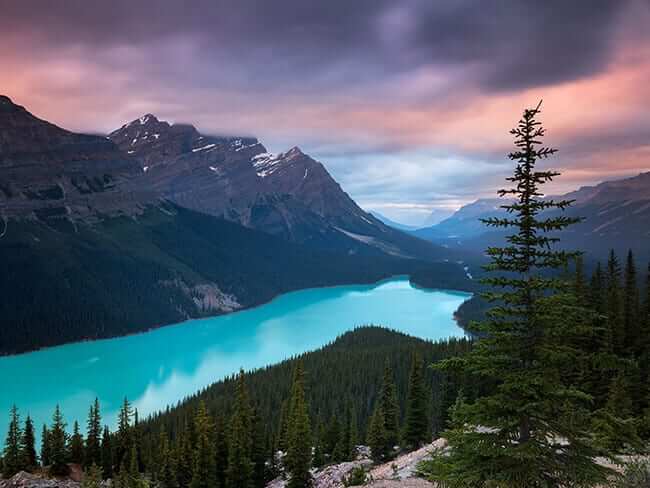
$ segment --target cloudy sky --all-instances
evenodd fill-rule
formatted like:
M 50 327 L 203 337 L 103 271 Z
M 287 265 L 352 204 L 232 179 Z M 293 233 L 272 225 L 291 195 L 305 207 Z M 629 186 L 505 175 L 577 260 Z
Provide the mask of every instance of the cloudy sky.
M 202 132 L 256 135 L 274 153 L 296 145 L 323 162 L 342 185 L 361 205 L 405 222 L 420 223 L 433 211 L 450 210 L 477 197 L 492 196 L 511 166 L 505 157 L 511 143 L 508 131 L 524 108 L 544 99 L 543 119 L 548 128 L 548 142 L 561 150 L 551 164 L 565 173 L 553 190 L 558 191 L 650 170 L 650 0 L 442 0 L 277 0 L 107 1 L 67 0 L 63 2 L 0 0 L 0 91 L 43 118 L 77 131 L 107 132 L 149 111 L 169 121 L 194 123 Z

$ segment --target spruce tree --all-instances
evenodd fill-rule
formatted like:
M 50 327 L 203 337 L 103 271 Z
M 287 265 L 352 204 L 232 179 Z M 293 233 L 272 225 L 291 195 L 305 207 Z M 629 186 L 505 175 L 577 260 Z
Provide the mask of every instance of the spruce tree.
M 590 280 L 589 297 L 589 308 L 601 314 L 604 314 L 606 310 L 605 304 L 606 304 L 604 288 L 604 277 L 601 263 L 598 262 Z
M 262 423 L 256 411 L 254 412 L 252 418 L 252 447 L 251 460 L 253 464 L 253 486 L 256 488 L 264 488 L 266 485 L 266 448 L 265 435 Z
M 575 414 L 584 411 L 589 398 L 577 385 L 565 383 L 565 370 L 572 370 L 577 359 L 582 357 L 584 351 L 574 346 L 574 340 L 566 341 L 563 336 L 573 329 L 573 320 L 581 315 L 577 302 L 566 282 L 557 275 L 577 253 L 555 250 L 559 231 L 579 221 L 561 214 L 572 202 L 544 198 L 541 187 L 559 174 L 552 171 L 538 171 L 537 162 L 553 154 L 557 151 L 543 146 L 541 140 L 546 132 L 537 118 L 541 105 L 526 111 L 514 130 L 516 150 L 508 156 L 516 163 L 511 189 L 500 190 L 499 195 L 512 197 L 514 201 L 502 206 L 507 212 L 506 217 L 483 220 L 488 226 L 515 229 L 502 247 L 489 247 L 487 253 L 492 259 L 486 270 L 502 274 L 484 281 L 493 288 L 485 297 L 497 305 L 489 311 L 487 321 L 471 326 L 482 334 L 468 355 L 440 362 L 439 367 L 461 370 L 494 387 L 475 400 L 459 405 L 454 413 L 455 423 L 445 434 L 449 442 L 449 455 L 435 457 L 431 474 L 448 486 L 530 488 L 566 486 L 592 486 L 605 480 L 609 470 L 597 464 L 594 457 L 601 453 L 592 443 L 588 420 Z
M 399 422 L 400 414 L 393 372 L 388 361 L 386 362 L 383 379 L 382 389 L 380 395 L 380 407 L 383 413 L 385 425 L 384 424 L 385 440 L 389 451 L 392 451 L 399 442 Z
M 33 421 L 29 415 L 28 415 L 25 422 L 25 426 L 22 434 L 21 453 L 23 469 L 30 471 L 32 471 L 38 466 L 38 460 L 35 445 L 35 434 Z
M 8 431 L 4 446 L 3 457 L 3 474 L 5 478 L 9 478 L 25 468 L 24 459 L 22 455 L 22 431 L 20 423 L 20 416 L 17 408 L 14 404 L 11 409 L 10 414 L 10 419 Z
M 90 408 L 87 421 L 87 425 L 85 457 L 85 464 L 87 468 L 94 464 L 98 466 L 102 466 L 102 458 L 101 439 L 102 435 L 101 418 L 99 400 L 96 398 L 93 404 Z
M 50 435 L 49 430 L 44 423 L 42 430 L 41 437 L 41 446 L 40 453 L 41 464 L 44 468 L 51 464 L 51 456 Z
M 84 441 L 79 429 L 78 421 L 75 421 L 73 425 L 73 433 L 70 438 L 69 449 L 69 459 L 71 463 L 78 464 L 83 464 L 84 458 Z
M 112 444 L 111 439 L 111 435 L 108 426 L 105 426 L 103 432 L 101 443 L 101 463 L 103 475 L 106 479 L 113 477 L 113 468 L 114 464 Z
M 101 488 L 102 484 L 103 474 L 101 468 L 95 464 L 91 464 L 85 472 L 81 484 L 81 488 Z
M 220 488 L 225 488 L 226 484 L 226 475 L 228 464 L 228 440 L 226 430 L 226 422 L 224 418 L 221 414 L 218 414 L 215 423 L 215 442 L 216 460 L 217 482 L 217 486 Z
M 160 488 L 178 488 L 178 483 L 176 471 L 175 461 L 165 430 L 160 433 L 158 450 L 159 448 L 159 455 L 156 476 Z
M 216 466 L 216 454 L 214 440 L 214 429 L 212 420 L 208 413 L 204 402 L 201 401 L 197 410 L 194 421 L 196 432 L 195 450 L 193 463 L 192 478 L 189 488 L 212 488 L 217 485 Z
M 237 379 L 235 404 L 230 424 L 230 433 L 228 449 L 228 464 L 226 480 L 226 484 L 227 488 L 251 488 L 253 484 L 253 465 L 251 457 L 251 445 L 252 441 L 251 422 L 251 408 L 243 370 L 241 370 Z
M 618 355 L 624 355 L 626 342 L 625 335 L 625 329 L 623 315 L 623 306 L 620 281 L 621 272 L 619 262 L 614 250 L 611 249 L 607 264 L 606 286 L 606 310 L 607 320 L 613 347 L 613 352 Z
M 640 297 L 637 280 L 637 272 L 633 253 L 630 249 L 628 252 L 624 274 L 624 287 L 623 324 L 623 328 L 625 336 L 625 351 L 628 355 L 633 356 L 637 355 L 641 329 L 640 318 Z
M 367 441 L 370 451 L 372 460 L 376 463 L 380 463 L 387 459 L 389 453 L 388 453 L 386 448 L 387 444 L 386 438 L 385 421 L 383 411 L 379 405 L 377 405 L 370 419 L 367 431 Z
M 285 467 L 290 477 L 287 484 L 287 488 L 305 488 L 312 485 L 312 477 L 310 472 L 312 457 L 312 449 L 310 423 L 307 403 L 304 388 L 304 370 L 300 360 L 295 367 L 289 407 L 288 444 L 287 454 L 284 460 Z
M 314 453 L 313 457 L 312 464 L 315 468 L 321 468 L 325 463 L 325 448 L 324 443 L 326 436 L 326 431 L 325 426 L 319 414 L 315 423 L 315 432 L 316 434 L 314 442 Z
M 424 383 L 423 362 L 418 355 L 414 355 L 410 374 L 405 415 L 405 421 L 403 438 L 405 446 L 413 449 L 419 447 L 425 442 L 430 440 L 428 419 L 429 405 L 428 393 Z
M 67 435 L 65 430 L 66 426 L 64 419 L 58 404 L 53 415 L 53 421 L 49 432 L 51 465 L 49 471 L 51 475 L 58 476 L 64 476 L 68 474 L 69 470 L 67 463 Z
M 357 414 L 351 405 L 349 408 L 348 424 L 348 428 L 346 456 L 348 461 L 352 461 L 356 460 L 357 456 L 358 432 Z
M 175 451 L 176 465 L 176 471 L 178 483 L 179 486 L 185 488 L 191 483 L 192 475 L 193 449 L 192 442 L 188 430 L 185 430 L 181 436 L 180 440 L 177 443 Z
M 117 444 L 115 449 L 114 466 L 119 470 L 123 464 L 128 466 L 131 449 L 133 445 L 133 434 L 131 422 L 133 414 L 133 410 L 130 403 L 127 398 L 124 398 L 118 417 L 118 429 L 116 439 Z

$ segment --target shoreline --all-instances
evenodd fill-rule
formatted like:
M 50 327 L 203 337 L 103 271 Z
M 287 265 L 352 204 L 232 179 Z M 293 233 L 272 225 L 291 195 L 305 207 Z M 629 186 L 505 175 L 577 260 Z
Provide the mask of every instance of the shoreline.
M 379 286 L 383 283 L 390 281 L 403 279 L 408 281 L 411 286 L 422 291 L 458 292 L 470 294 L 465 301 L 470 300 L 474 293 L 466 290 L 439 287 L 433 288 L 427 287 L 414 282 L 410 274 L 398 274 L 387 276 L 375 281 L 366 282 L 344 283 L 321 286 L 315 286 L 304 288 L 299 288 L 280 293 L 276 293 L 272 297 L 265 301 L 247 306 L 228 312 L 217 313 L 199 317 L 190 317 L 178 322 L 157 324 L 144 329 L 122 334 L 93 338 L 83 338 L 78 340 L 40 347 L 23 351 L 12 353 L 0 353 L 0 360 L 7 358 L 19 357 L 51 349 L 88 343 L 111 340 L 145 334 L 167 327 L 184 326 L 191 322 L 213 319 L 214 318 L 249 311 L 269 304 L 283 296 L 294 293 L 306 292 L 311 290 L 326 289 L 349 286 L 366 286 L 370 285 Z M 453 314 L 453 318 L 461 329 L 465 330 L 465 328 L 460 326 L 456 318 L 457 309 Z

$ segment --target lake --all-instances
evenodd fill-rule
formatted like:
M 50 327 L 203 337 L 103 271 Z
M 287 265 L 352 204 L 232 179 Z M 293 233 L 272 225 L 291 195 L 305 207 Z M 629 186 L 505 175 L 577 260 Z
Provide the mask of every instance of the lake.
M 420 289 L 410 284 L 407 278 L 395 278 L 374 284 L 311 289 L 288 293 L 258 307 L 218 317 L 193 320 L 135 335 L 98 341 L 75 343 L 25 354 L 0 358 L 0 375 L 3 385 L 0 395 L 0 438 L 4 440 L 11 404 L 17 404 L 23 419 L 28 412 L 35 421 L 39 433 L 44 421 L 49 424 L 55 404 L 60 404 L 70 431 L 74 419 L 79 421 L 83 431 L 88 410 L 95 397 L 99 397 L 105 421 L 113 427 L 122 398 L 128 397 L 143 416 L 161 409 L 242 368 L 251 369 L 278 362 L 293 355 L 321 347 L 355 326 L 371 324 L 385 326 L 422 338 L 436 340 L 465 334 L 453 321 L 453 312 L 472 295 L 464 292 Z

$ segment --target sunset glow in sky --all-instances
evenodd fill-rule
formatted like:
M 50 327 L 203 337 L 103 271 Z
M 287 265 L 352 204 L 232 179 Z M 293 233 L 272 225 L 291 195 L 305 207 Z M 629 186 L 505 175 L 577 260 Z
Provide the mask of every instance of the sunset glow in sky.
M 650 0 L 442 1 L 420 0 L 290 0 L 96 1 L 68 0 L 61 2 L 0 0 L 0 91 L 38 116 L 71 130 L 106 133 L 149 111 L 168 121 L 193 123 L 201 132 L 255 135 L 274 153 L 296 145 L 325 164 L 344 189 L 363 206 L 404 222 L 419 223 L 434 209 L 451 209 L 480 197 L 493 196 L 511 166 L 505 155 L 512 144 L 508 131 L 524 108 L 544 99 L 543 120 L 548 129 L 548 142 L 561 150 L 551 164 L 565 173 L 552 190 L 560 192 L 585 184 L 650 171 Z

